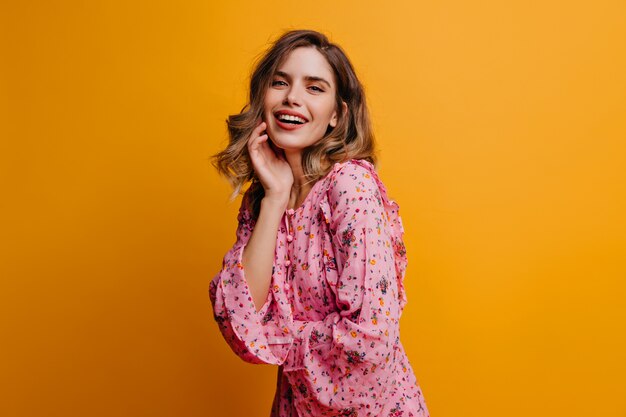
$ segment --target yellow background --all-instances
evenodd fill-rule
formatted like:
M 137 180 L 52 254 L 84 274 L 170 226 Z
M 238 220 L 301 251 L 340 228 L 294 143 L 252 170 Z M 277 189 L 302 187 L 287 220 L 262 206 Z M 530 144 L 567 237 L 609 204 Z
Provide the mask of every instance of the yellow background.
M 0 318 L 0 416 L 16 416 L 269 416 L 277 368 L 244 364 L 228 348 L 213 321 L 207 286 L 234 240 L 238 201 L 228 204 L 229 186 L 209 165 L 208 157 L 226 145 L 225 118 L 245 105 L 247 81 L 253 60 L 285 29 L 310 28 L 322 31 L 345 48 L 365 85 L 381 152 L 379 172 L 403 216 L 409 260 L 406 282 L 409 301 L 402 319 L 403 341 L 433 417 L 626 416 L 626 184 L 626 4 L 622 1 L 499 1 L 383 2 L 340 1 L 282 2 L 118 1 L 13 2 L 0 8 L 0 113 L 2 200 Z

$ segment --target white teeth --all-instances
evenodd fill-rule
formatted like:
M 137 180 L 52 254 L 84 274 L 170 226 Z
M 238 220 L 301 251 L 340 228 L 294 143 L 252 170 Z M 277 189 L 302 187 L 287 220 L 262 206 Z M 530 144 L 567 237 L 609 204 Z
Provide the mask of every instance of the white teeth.
M 306 121 L 303 119 L 299 117 L 285 114 L 279 114 L 278 117 L 279 120 L 292 121 L 296 121 L 301 123 L 305 123 Z

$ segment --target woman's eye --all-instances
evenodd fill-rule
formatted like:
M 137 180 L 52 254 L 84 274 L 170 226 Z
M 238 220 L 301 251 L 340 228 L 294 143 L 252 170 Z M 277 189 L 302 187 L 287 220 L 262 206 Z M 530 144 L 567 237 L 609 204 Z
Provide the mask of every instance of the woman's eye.
M 277 80 L 272 82 L 272 86 L 278 85 L 280 83 L 286 84 L 283 81 Z
M 315 91 L 321 92 L 325 91 L 324 90 L 317 86 L 311 86 L 312 89 L 315 89 Z

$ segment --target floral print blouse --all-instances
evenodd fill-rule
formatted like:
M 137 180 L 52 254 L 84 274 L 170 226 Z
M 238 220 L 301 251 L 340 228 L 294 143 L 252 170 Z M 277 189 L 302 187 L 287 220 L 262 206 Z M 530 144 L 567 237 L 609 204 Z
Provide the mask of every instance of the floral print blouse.
M 277 386 L 270 417 L 336 416 L 365 417 L 428 417 L 429 413 L 419 385 L 400 339 L 399 320 L 407 300 L 403 284 L 407 261 L 398 203 L 390 199 L 372 164 L 366 160 L 352 159 L 334 165 L 327 175 L 315 183 L 301 206 L 286 211 L 278 231 L 270 290 L 262 308 L 257 313 L 247 282 L 241 256 L 255 224 L 245 203 L 248 193 L 244 195 L 238 217 L 237 240 L 224 257 L 222 268 L 210 283 L 209 293 L 215 319 L 224 338 L 234 352 L 246 362 L 278 365 Z

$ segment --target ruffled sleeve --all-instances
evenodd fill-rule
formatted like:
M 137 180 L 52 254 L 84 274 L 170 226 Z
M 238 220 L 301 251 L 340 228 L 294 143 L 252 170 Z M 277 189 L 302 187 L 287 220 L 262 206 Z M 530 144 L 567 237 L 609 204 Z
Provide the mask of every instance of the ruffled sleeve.
M 222 267 L 209 284 L 209 294 L 213 309 L 214 318 L 224 338 L 235 354 L 247 362 L 258 364 L 282 364 L 293 343 L 290 327 L 289 317 L 285 317 L 278 307 L 274 298 L 274 292 L 270 290 L 262 308 L 257 312 L 253 300 L 242 263 L 242 255 L 254 227 L 254 221 L 246 202 L 250 195 L 248 190 L 243 197 L 237 219 L 236 241 L 223 258 Z M 271 290 L 275 285 L 273 275 Z M 274 262 L 273 271 L 277 268 Z
M 301 415 L 312 412 L 322 415 L 376 415 L 377 404 L 381 404 L 390 383 L 395 355 L 399 342 L 399 319 L 406 300 L 402 283 L 407 263 L 402 236 L 403 230 L 397 204 L 387 198 L 386 191 L 370 162 L 354 160 L 340 167 L 332 178 L 325 197 L 322 201 L 321 207 L 329 227 L 337 268 L 337 282 L 330 284 L 335 295 L 337 310 L 321 321 L 294 321 L 296 339 L 283 367 L 298 388 L 294 393 Z

